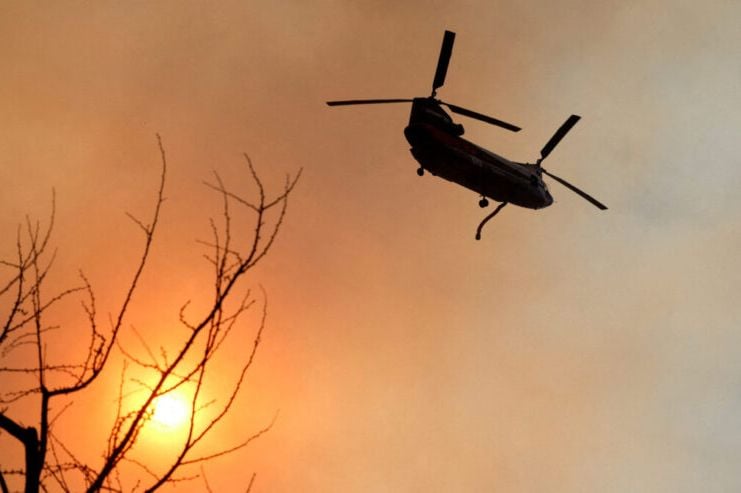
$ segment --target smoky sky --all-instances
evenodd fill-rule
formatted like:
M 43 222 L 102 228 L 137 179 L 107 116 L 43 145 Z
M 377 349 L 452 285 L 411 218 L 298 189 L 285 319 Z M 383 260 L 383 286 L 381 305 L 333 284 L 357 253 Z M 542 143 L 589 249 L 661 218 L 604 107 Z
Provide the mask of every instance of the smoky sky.
M 280 187 L 285 173 L 304 168 L 279 242 L 254 279 L 270 293 L 269 327 L 242 408 L 223 434 L 253 431 L 280 409 L 276 427 L 244 452 L 208 467 L 210 482 L 217 491 L 243 490 L 254 470 L 263 491 L 731 491 L 741 487 L 734 458 L 741 451 L 739 381 L 739 310 L 735 292 L 741 277 L 739 130 L 741 126 L 741 8 L 736 2 L 435 1 L 326 1 L 310 2 L 4 2 L 0 10 L 1 109 L 0 158 L 2 253 L 13 252 L 15 227 L 26 215 L 46 217 L 53 187 L 57 198 L 58 281 L 84 267 L 105 303 L 114 303 L 136 255 L 136 231 L 123 212 L 145 212 L 156 187 L 158 156 L 155 133 L 162 134 L 171 168 L 162 235 L 134 322 L 163 333 L 184 300 L 198 295 L 205 269 L 196 239 L 208 235 L 208 215 L 218 213 L 218 203 L 200 183 L 216 169 L 235 186 L 246 181 L 242 152 L 248 153 L 271 185 Z M 470 139 L 514 160 L 534 162 L 542 145 L 572 112 L 583 118 L 548 159 L 548 169 L 585 189 L 611 208 L 602 213 L 555 182 L 548 182 L 555 204 L 538 212 L 508 206 L 488 226 L 480 243 L 472 239 L 483 214 L 473 193 L 429 176 L 419 178 L 402 133 L 409 111 L 404 105 L 327 109 L 324 100 L 427 96 L 444 29 L 458 34 L 441 98 L 523 126 L 517 135 L 460 117 Z M 99 391 L 117 380 L 115 369 Z

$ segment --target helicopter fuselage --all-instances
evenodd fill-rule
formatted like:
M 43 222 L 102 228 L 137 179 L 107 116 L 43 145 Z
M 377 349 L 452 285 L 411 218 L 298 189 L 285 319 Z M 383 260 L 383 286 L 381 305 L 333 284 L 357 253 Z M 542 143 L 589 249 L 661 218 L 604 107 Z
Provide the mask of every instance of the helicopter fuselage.
M 543 179 L 543 174 L 556 181 L 600 209 L 605 211 L 606 206 L 579 188 L 543 168 L 542 163 L 580 119 L 579 115 L 572 114 L 556 131 L 540 151 L 540 156 L 534 164 L 514 162 L 463 139 L 464 129 L 462 125 L 455 123 L 443 107 L 455 113 L 517 133 L 521 128 L 510 123 L 436 98 L 437 90 L 444 85 L 455 38 L 455 32 L 445 30 L 432 85 L 432 91 L 429 97 L 370 99 L 361 99 L 326 101 L 329 106 L 407 103 L 412 104 L 409 122 L 403 132 L 411 146 L 410 152 L 419 163 L 418 175 L 423 176 L 425 171 L 471 190 L 480 195 L 479 206 L 486 207 L 490 198 L 501 203 L 480 222 L 476 232 L 476 240 L 480 239 L 483 226 L 509 203 L 532 209 L 539 209 L 552 205 L 553 199 Z
M 462 125 L 455 123 L 433 98 L 414 98 L 409 124 L 404 131 L 406 139 L 412 146 L 410 150 L 420 167 L 434 175 L 458 184 L 475 192 L 483 197 L 532 209 L 540 209 L 552 204 L 553 200 L 544 181 L 539 167 L 532 164 L 514 162 L 476 145 L 460 136 L 464 133 Z

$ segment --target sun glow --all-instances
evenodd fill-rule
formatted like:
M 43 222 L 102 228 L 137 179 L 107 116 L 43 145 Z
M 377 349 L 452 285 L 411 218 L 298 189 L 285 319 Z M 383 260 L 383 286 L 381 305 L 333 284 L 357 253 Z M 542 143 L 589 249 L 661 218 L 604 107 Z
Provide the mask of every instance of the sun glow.
M 175 394 L 167 394 L 158 398 L 154 404 L 154 411 L 152 416 L 153 422 L 164 428 L 169 429 L 177 428 L 185 424 L 188 420 L 190 416 L 190 403 L 180 396 Z

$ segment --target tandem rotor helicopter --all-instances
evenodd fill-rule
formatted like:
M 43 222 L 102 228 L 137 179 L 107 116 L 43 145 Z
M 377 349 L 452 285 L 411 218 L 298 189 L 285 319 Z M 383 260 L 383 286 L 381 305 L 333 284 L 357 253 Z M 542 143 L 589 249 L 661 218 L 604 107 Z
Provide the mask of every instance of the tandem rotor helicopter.
M 420 166 L 416 172 L 422 177 L 425 171 L 474 191 L 481 196 L 479 203 L 480 208 L 488 207 L 489 199 L 500 202 L 496 209 L 484 218 L 477 227 L 476 240 L 480 239 L 483 226 L 509 203 L 531 209 L 540 209 L 552 204 L 554 200 L 542 178 L 544 173 L 602 210 L 607 207 L 574 185 L 544 169 L 541 165 L 563 138 L 580 119 L 579 115 L 571 115 L 554 134 L 541 150 L 540 157 L 534 164 L 511 161 L 462 138 L 464 131 L 463 126 L 454 122 L 441 106 L 445 106 L 453 112 L 515 132 L 520 131 L 519 127 L 503 121 L 435 98 L 438 90 L 444 83 L 455 39 L 455 32 L 445 31 L 430 96 L 410 99 L 372 99 L 328 101 L 328 106 L 398 103 L 412 103 L 409 122 L 403 133 L 411 146 L 410 151 Z

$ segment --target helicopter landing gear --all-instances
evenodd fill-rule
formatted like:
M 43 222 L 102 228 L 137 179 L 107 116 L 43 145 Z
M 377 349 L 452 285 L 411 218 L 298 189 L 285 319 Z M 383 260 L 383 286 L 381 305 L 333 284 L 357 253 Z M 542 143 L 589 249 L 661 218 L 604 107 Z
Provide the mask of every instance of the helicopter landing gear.
M 480 223 L 477 229 L 475 239 L 480 240 L 481 238 L 481 231 L 485 224 L 499 212 L 503 207 L 507 205 L 507 202 L 502 202 L 504 203 L 499 204 L 495 210 L 484 218 Z
M 417 169 L 417 175 L 421 177 L 424 175 L 424 169 L 421 167 Z
M 482 196 L 482 197 L 478 203 L 480 208 L 484 208 L 488 207 L 489 203 L 490 202 L 486 199 L 487 198 Z

